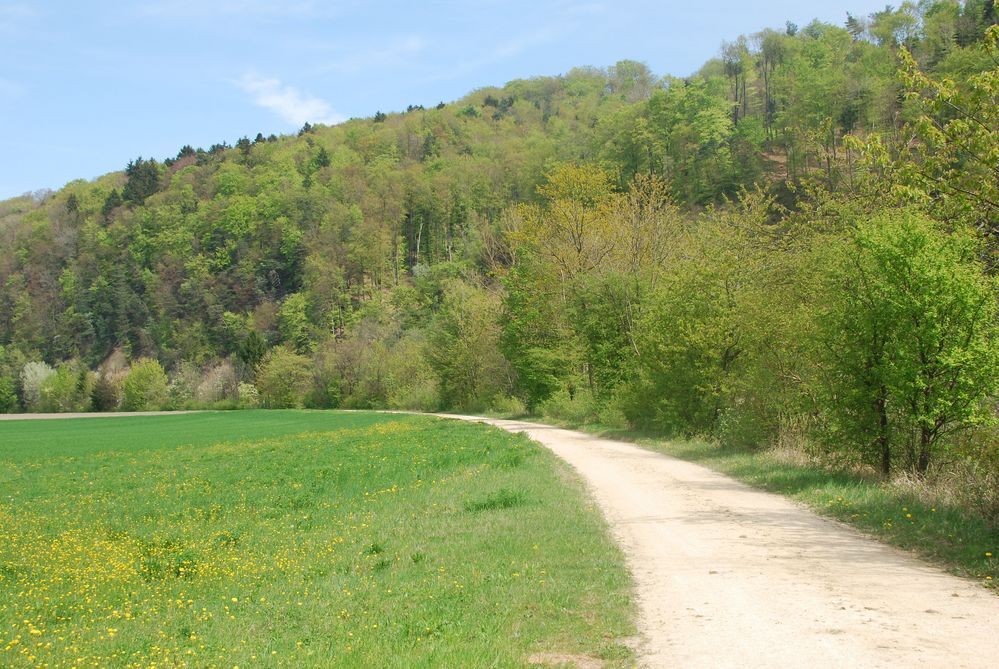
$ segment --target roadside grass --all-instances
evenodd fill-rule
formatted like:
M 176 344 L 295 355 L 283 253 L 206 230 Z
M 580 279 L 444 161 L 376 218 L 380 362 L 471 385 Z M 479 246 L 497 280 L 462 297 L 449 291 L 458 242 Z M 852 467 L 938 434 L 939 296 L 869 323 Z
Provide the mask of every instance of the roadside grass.
M 625 666 L 634 656 L 622 640 L 634 634 L 631 585 L 620 554 L 581 485 L 562 462 L 526 438 L 476 424 L 420 416 L 292 411 L 243 411 L 140 418 L 0 422 L 0 667 L 527 667 L 532 653 L 565 653 L 602 659 L 607 667 Z
M 701 464 L 755 487 L 780 494 L 802 503 L 819 513 L 850 525 L 879 540 L 910 552 L 957 575 L 974 579 L 999 593 L 999 528 L 971 510 L 942 500 L 934 501 L 932 496 L 855 472 L 824 466 L 816 461 L 793 457 L 774 449 L 748 450 L 696 440 L 671 440 L 652 433 L 611 428 L 597 424 L 567 426 L 605 437 L 634 442 L 644 447 L 681 459 Z M 551 421 L 537 416 L 536 420 Z

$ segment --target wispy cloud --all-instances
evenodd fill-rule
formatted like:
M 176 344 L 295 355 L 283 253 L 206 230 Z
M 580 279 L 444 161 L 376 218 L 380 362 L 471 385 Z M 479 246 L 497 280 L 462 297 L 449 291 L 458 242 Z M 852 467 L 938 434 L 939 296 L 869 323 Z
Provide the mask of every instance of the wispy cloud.
M 237 82 L 238 86 L 252 97 L 254 104 L 274 112 L 289 124 L 299 126 L 307 122 L 329 124 L 337 124 L 347 119 L 335 112 L 327 101 L 304 94 L 292 86 L 283 84 L 280 80 L 273 78 L 265 78 L 253 73 L 247 73 Z
M 40 14 L 39 10 L 26 3 L 18 2 L 0 2 L 0 32 L 8 32 L 20 26 L 24 23 L 32 19 L 38 18 Z
M 315 75 L 334 73 L 354 75 L 387 68 L 403 68 L 413 63 L 414 57 L 426 50 L 427 40 L 415 34 L 390 42 L 388 46 L 379 48 L 355 48 L 349 45 L 299 41 L 296 46 L 300 48 L 306 48 L 314 52 L 331 52 L 335 55 L 323 57 L 323 62 L 309 70 L 310 74 Z
M 499 44 L 494 48 L 478 57 L 464 61 L 440 73 L 423 78 L 422 81 L 427 83 L 457 78 L 482 68 L 514 58 L 533 48 L 545 45 L 556 41 L 568 32 L 568 28 L 552 26 L 547 28 L 542 28 Z
M 606 4 L 598 2 L 590 2 L 588 3 L 570 3 L 561 9 L 562 15 L 569 17 L 577 17 L 581 16 L 585 17 L 603 14 L 609 11 L 609 7 Z

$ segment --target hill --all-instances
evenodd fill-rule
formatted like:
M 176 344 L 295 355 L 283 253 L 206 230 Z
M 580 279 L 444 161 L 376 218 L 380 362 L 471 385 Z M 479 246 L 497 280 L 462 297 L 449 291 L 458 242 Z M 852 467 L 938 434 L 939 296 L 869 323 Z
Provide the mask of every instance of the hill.
M 714 435 L 754 445 L 792 434 L 889 472 L 900 466 L 924 473 L 956 428 L 981 423 L 996 388 L 995 263 L 997 131 L 996 9 L 990 0 L 943 1 L 890 9 L 837 26 L 816 22 L 739 37 L 689 79 L 659 78 L 640 63 L 628 61 L 479 90 L 456 102 L 326 126 L 306 124 L 296 136 L 243 138 L 203 150 L 185 146 L 169 160 L 134 159 L 123 172 L 0 203 L 0 410 L 56 410 L 199 406 L 271 406 L 517 409 Z

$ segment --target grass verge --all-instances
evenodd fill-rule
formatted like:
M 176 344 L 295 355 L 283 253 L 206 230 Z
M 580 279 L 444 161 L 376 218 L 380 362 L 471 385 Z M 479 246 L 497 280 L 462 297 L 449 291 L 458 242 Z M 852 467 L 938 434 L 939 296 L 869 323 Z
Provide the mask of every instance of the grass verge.
M 623 666 L 632 654 L 619 640 L 634 633 L 630 583 L 620 555 L 578 482 L 561 462 L 525 438 L 482 426 L 427 417 L 360 413 L 249 411 L 155 417 L 12 422 L 0 424 L 0 667 L 527 667 L 533 653 L 565 653 L 605 660 L 608 667 Z
M 565 425 L 607 438 L 629 441 L 668 455 L 704 465 L 755 487 L 783 495 L 804 504 L 820 514 L 844 522 L 881 541 L 908 551 L 957 575 L 974 579 L 999 594 L 999 529 L 974 512 L 956 505 L 933 501 L 904 488 L 855 473 L 822 466 L 816 462 L 799 462 L 776 451 L 766 449 L 751 451 L 695 440 L 671 440 L 655 434 L 610 428 L 597 424 Z M 552 421 L 537 416 L 531 420 Z

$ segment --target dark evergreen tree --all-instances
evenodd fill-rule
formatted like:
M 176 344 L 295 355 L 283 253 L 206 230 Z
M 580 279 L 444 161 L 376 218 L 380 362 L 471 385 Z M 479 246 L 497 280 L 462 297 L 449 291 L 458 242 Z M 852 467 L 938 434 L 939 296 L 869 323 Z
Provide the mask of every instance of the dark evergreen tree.
M 113 189 L 106 198 L 102 208 L 102 214 L 105 220 L 109 219 L 112 212 L 123 204 L 122 197 L 117 189 Z
M 127 181 L 121 195 L 125 201 L 135 204 L 141 204 L 149 196 L 156 192 L 159 186 L 159 166 L 155 160 L 144 160 L 141 156 L 134 161 L 129 162 L 125 172 Z

